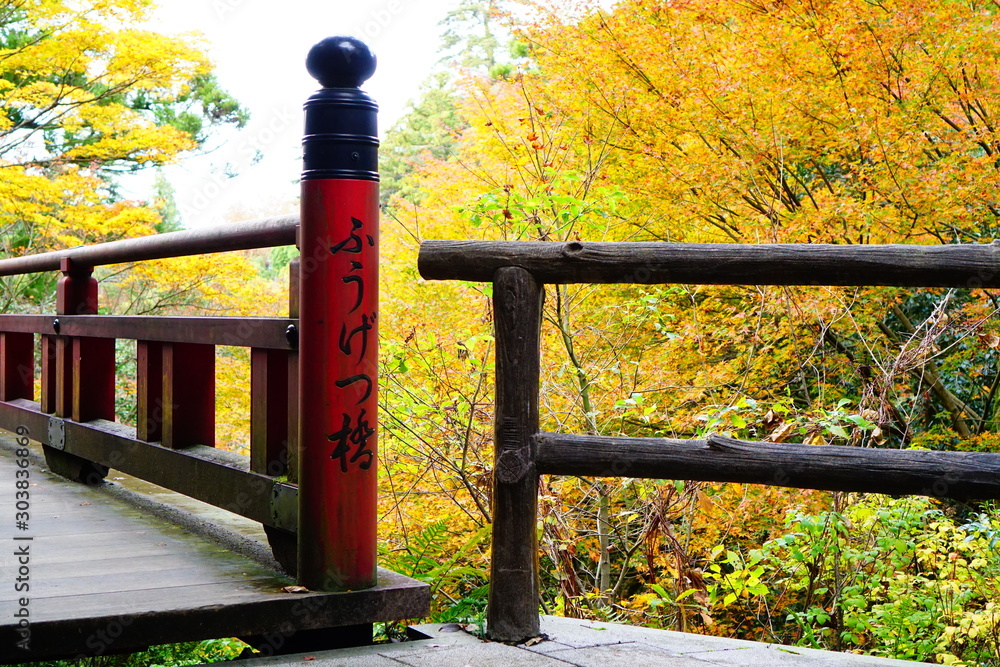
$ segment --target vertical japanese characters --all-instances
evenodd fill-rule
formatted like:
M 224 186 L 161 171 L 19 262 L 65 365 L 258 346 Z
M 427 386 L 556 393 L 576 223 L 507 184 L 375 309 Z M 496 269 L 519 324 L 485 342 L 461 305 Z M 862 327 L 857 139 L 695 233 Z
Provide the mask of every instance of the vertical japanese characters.
M 329 458 L 339 462 L 339 470 L 346 474 L 352 465 L 368 471 L 374 462 L 374 444 L 368 443 L 376 434 L 374 405 L 370 404 L 373 397 L 375 384 L 374 376 L 376 363 L 368 358 L 374 347 L 369 345 L 369 338 L 376 336 L 377 311 L 365 302 L 366 279 L 365 262 L 371 260 L 365 257 L 366 248 L 375 249 L 375 238 L 365 231 L 365 222 L 352 216 L 350 235 L 329 248 L 331 255 L 342 260 L 335 263 L 341 282 L 346 286 L 339 301 L 350 306 L 341 324 L 337 340 L 338 358 L 333 366 L 341 371 L 334 385 L 343 392 L 340 405 L 349 409 L 341 411 L 342 421 L 338 430 L 327 437 L 334 444 Z

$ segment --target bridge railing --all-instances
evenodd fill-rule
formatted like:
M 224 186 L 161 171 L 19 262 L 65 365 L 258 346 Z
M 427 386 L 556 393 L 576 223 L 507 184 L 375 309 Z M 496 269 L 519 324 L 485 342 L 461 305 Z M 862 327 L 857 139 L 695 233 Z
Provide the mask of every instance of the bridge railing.
M 999 454 L 894 450 L 739 441 L 712 434 L 705 440 L 687 440 L 591 436 L 541 432 L 539 425 L 540 335 L 544 284 L 590 283 L 874 286 L 1000 288 L 1000 244 L 924 246 L 902 245 L 746 245 L 728 244 L 428 241 L 421 245 L 419 268 L 423 278 L 492 282 L 496 341 L 496 382 L 493 551 L 491 561 L 491 588 L 487 613 L 488 635 L 498 641 L 519 641 L 539 635 L 537 515 L 538 480 L 540 474 L 739 482 L 824 490 L 926 495 L 960 499 L 1000 498 L 1000 458 Z
M 297 497 L 295 455 L 297 439 L 298 289 L 290 289 L 289 318 L 187 317 L 99 315 L 95 266 L 295 244 L 298 216 L 286 216 L 202 230 L 178 232 L 0 260 L 0 277 L 60 270 L 54 314 L 0 314 L 0 426 L 9 430 L 24 426 L 43 445 L 48 464 L 54 471 L 77 481 L 96 482 L 114 468 L 262 523 L 272 537 L 279 560 L 294 572 L 294 534 L 297 530 Z M 251 361 L 250 394 L 250 458 L 215 448 L 215 358 L 218 345 L 250 348 Z M 115 422 L 116 340 L 136 340 L 136 427 Z M 298 257 L 289 264 L 290 285 L 298 284 Z M 40 395 L 35 396 L 36 356 L 40 359 Z
M 377 105 L 359 86 L 374 73 L 375 59 L 367 46 L 352 37 L 332 37 L 315 44 L 307 58 L 307 69 L 324 86 L 306 101 L 300 215 L 269 219 L 208 229 L 184 231 L 0 260 L 0 277 L 59 270 L 55 313 L 40 315 L 0 314 L 0 428 L 25 428 L 42 444 L 51 469 L 78 481 L 98 481 L 114 468 L 258 521 L 267 531 L 276 559 L 308 589 L 324 591 L 360 590 L 377 586 L 377 482 L 378 234 Z M 301 250 L 291 265 L 288 318 L 144 317 L 99 315 L 95 266 L 294 244 Z M 251 441 L 249 458 L 215 448 L 215 352 L 219 345 L 250 348 Z M 117 339 L 136 340 L 136 427 L 115 422 L 115 348 Z M 36 350 L 40 361 L 40 395 L 35 396 Z

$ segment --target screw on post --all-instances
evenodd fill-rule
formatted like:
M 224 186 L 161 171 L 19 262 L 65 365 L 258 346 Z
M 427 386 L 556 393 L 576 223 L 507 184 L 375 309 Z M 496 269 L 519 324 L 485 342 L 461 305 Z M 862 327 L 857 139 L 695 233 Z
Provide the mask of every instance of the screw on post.
M 358 590 L 376 585 L 377 456 L 378 186 L 377 104 L 358 87 L 375 72 L 375 57 L 364 43 L 352 37 L 330 37 L 313 46 L 306 60 L 307 71 L 324 86 L 305 102 L 300 245 L 301 256 L 319 261 L 303 262 L 300 285 L 299 345 L 300 363 L 298 581 L 313 590 Z

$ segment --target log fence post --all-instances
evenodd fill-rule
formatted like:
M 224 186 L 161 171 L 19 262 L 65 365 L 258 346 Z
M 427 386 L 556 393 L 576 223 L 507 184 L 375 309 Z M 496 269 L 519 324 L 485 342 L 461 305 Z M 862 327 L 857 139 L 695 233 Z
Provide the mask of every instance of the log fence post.
M 538 474 L 534 463 L 533 440 L 539 429 L 540 334 L 543 291 L 541 286 L 527 270 L 516 267 L 498 269 L 493 280 L 494 315 L 496 334 L 495 464 L 494 469 L 492 553 L 490 568 L 490 590 L 487 613 L 487 636 L 494 641 L 519 642 L 540 635 L 539 605 L 537 523 Z

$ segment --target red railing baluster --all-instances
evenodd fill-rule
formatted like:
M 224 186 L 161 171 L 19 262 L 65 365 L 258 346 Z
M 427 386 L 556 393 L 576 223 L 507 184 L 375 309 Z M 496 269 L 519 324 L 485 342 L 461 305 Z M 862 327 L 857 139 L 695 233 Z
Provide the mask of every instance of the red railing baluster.
M 0 333 L 0 401 L 7 401 L 21 398 L 33 400 L 34 396 L 34 365 L 33 334 L 29 333 L 9 332 Z
M 288 353 L 283 350 L 273 350 L 253 348 L 251 352 L 251 424 L 250 467 L 253 471 L 272 476 L 284 475 L 287 467 L 288 403 Z
M 177 448 L 195 445 L 215 446 L 215 345 L 180 343 L 165 343 L 163 347 L 163 377 L 162 400 L 163 404 L 162 443 L 166 447 Z
M 41 378 L 41 387 L 40 408 L 42 412 L 52 414 L 56 412 L 57 394 L 57 374 L 56 353 L 58 337 L 44 334 L 40 336 Z
M 162 428 L 164 417 L 163 390 L 163 344 L 159 342 L 139 340 L 137 344 L 137 375 L 136 380 L 137 424 L 137 439 L 149 442 L 153 442 L 162 440 Z
M 115 420 L 115 339 L 108 338 L 77 337 L 72 339 L 72 383 L 71 416 L 74 421 L 83 422 L 95 419 Z
M 298 483 L 299 431 L 299 354 L 297 349 L 288 351 L 287 362 L 288 411 L 287 436 L 287 474 L 289 483 Z M 299 318 L 300 270 L 300 258 L 294 257 L 289 265 L 289 318 Z M 298 341 L 298 327 L 292 331 L 296 345 Z

